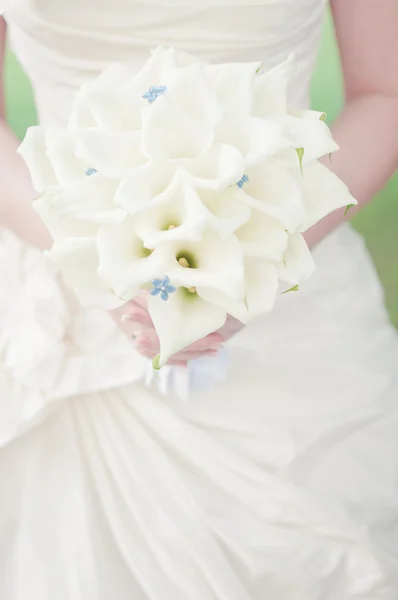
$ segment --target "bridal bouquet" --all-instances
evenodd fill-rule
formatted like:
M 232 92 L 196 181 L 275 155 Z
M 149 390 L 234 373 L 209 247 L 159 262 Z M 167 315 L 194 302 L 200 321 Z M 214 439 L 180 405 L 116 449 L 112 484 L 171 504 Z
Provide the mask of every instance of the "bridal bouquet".
M 345 185 L 317 159 L 338 150 L 321 112 L 289 110 L 287 89 L 295 65 L 292 58 L 263 74 L 260 63 L 211 65 L 172 49 L 159 48 L 136 75 L 127 66 L 113 65 L 77 93 L 70 118 L 64 129 L 36 127 L 29 129 L 19 151 L 28 164 L 36 191 L 40 193 L 34 204 L 55 240 L 49 254 L 83 303 L 113 309 L 129 301 L 142 289 L 149 291 L 149 310 L 160 341 L 160 353 L 154 361 L 154 368 L 161 368 L 174 353 L 223 326 L 228 313 L 245 323 L 254 317 L 271 310 L 280 291 L 296 290 L 314 271 L 314 261 L 301 233 L 337 207 L 356 204 Z

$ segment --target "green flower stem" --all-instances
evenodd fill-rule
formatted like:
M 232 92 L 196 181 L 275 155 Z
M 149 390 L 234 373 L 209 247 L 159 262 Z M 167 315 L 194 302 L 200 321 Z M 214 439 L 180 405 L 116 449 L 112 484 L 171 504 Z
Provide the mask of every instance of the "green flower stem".
M 296 148 L 296 152 L 299 160 L 300 169 L 303 176 L 303 162 L 304 152 L 304 148 Z

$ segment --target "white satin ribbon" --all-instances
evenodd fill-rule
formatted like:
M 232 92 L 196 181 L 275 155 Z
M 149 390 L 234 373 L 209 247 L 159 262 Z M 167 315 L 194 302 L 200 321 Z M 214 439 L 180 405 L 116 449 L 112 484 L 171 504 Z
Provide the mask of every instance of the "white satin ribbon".
M 227 350 L 223 348 L 214 356 L 207 356 L 196 359 L 189 362 L 186 367 L 171 365 L 166 365 L 160 371 L 155 371 L 152 367 L 152 361 L 148 360 L 145 379 L 146 385 L 155 385 L 162 395 L 175 394 L 179 399 L 187 401 L 191 392 L 202 392 L 210 390 L 217 384 L 225 380 L 227 376 L 229 360 Z

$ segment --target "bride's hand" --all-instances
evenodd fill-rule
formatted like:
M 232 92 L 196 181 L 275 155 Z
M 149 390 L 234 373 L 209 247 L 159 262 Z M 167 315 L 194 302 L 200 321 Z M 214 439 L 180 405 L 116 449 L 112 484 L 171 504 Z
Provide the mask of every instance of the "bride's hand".
M 135 338 L 136 349 L 143 355 L 149 358 L 153 358 L 160 352 L 159 341 L 152 320 L 147 309 L 147 296 L 144 292 L 136 298 L 116 311 L 114 311 L 114 315 L 119 322 L 122 329 L 131 337 Z M 223 328 L 194 343 L 175 355 L 169 360 L 169 364 L 185 365 L 189 361 L 204 356 L 210 356 L 216 354 L 219 349 L 225 341 L 231 337 L 243 327 L 241 323 L 232 317 L 228 316 L 226 323 Z

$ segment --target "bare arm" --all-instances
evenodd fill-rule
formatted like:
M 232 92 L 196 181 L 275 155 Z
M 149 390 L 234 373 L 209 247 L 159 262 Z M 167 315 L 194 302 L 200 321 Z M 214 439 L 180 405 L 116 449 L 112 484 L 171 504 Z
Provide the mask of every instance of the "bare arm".
M 6 28 L 4 20 L 0 17 L 0 224 L 13 230 L 21 237 L 30 243 L 44 249 L 51 244 L 51 239 L 41 220 L 32 207 L 32 200 L 35 195 L 26 166 L 23 161 L 16 152 L 19 142 L 5 123 L 4 114 L 4 103 L 2 89 L 2 71 L 5 46 Z
M 326 163 L 349 187 L 352 194 L 359 202 L 357 210 L 373 197 L 393 174 L 398 164 L 398 0 L 331 0 L 331 4 L 343 70 L 346 105 L 342 113 L 333 126 L 333 134 L 341 149 L 340 152 L 334 154 L 332 163 Z M 322 239 L 325 235 L 344 220 L 344 211 L 340 210 L 335 212 L 311 229 L 306 236 L 311 245 Z

